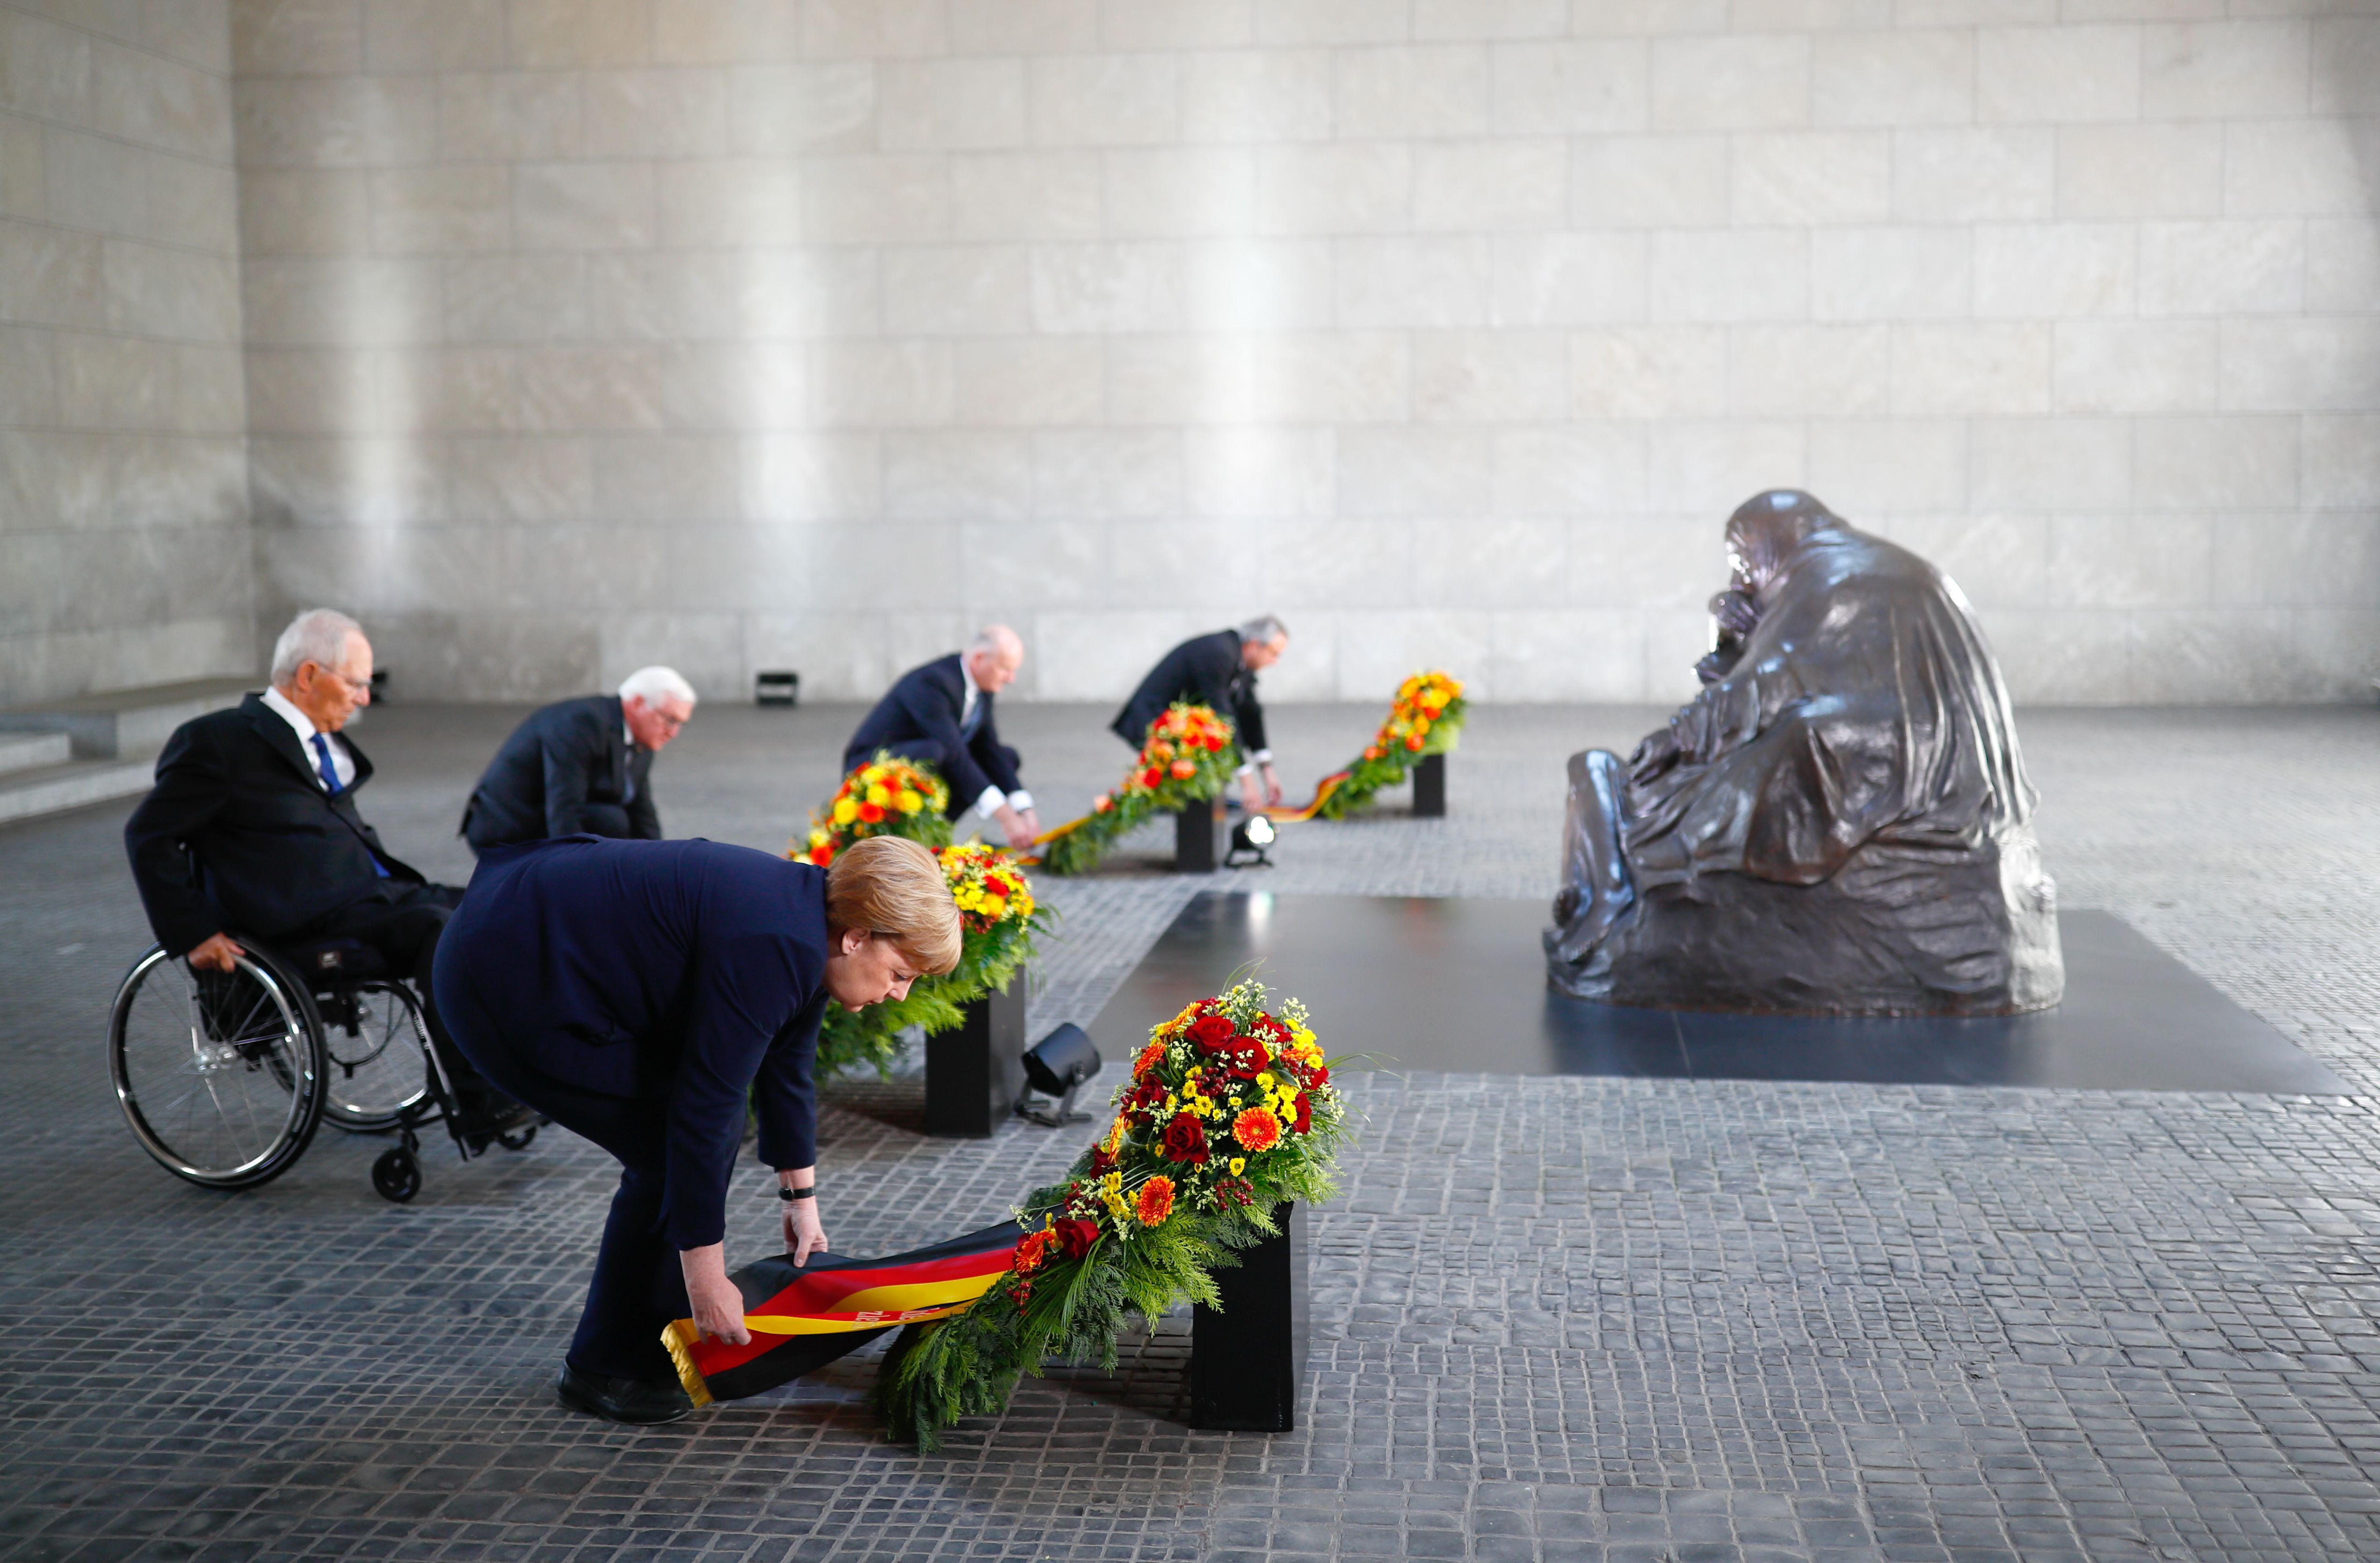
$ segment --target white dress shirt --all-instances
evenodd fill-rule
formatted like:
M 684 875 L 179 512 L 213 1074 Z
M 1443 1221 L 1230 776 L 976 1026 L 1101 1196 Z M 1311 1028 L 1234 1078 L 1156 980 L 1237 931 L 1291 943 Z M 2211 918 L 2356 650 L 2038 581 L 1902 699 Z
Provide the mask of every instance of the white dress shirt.
M 1034 804 L 1030 792 L 1021 788 L 1004 795 L 996 784 L 988 784 L 974 805 L 975 811 L 987 818 L 993 817 L 1003 803 L 1020 812 L 1032 810 Z M 963 660 L 962 670 L 963 698 L 960 724 L 963 734 L 980 699 L 980 692 L 971 672 L 967 671 Z
M 319 730 L 310 719 L 277 688 L 269 686 L 262 696 L 264 704 L 283 718 L 292 728 L 318 786 L 322 785 L 318 757 L 313 740 Z M 344 741 L 337 734 L 330 734 L 327 745 L 341 791 L 353 787 L 357 771 L 356 764 Z

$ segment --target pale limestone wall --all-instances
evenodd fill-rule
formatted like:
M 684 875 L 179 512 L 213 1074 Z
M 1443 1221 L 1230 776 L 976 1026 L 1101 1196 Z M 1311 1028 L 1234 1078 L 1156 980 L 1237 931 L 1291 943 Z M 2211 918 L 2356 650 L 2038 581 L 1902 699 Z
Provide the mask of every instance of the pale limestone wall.
M 0 705 L 254 669 L 228 20 L 222 0 L 0 0 Z
M 745 692 L 753 667 L 794 665 L 819 695 L 857 697 L 991 615 L 1026 632 L 1028 696 L 1112 697 L 1172 638 L 1269 608 L 1299 633 L 1270 689 L 1375 700 L 1415 664 L 1448 665 L 1490 699 L 1672 697 L 1690 689 L 1726 511 L 1757 487 L 1795 483 L 1940 561 L 1978 601 L 2021 698 L 2100 702 L 2348 697 L 2380 662 L 2380 18 L 2209 0 L 238 0 L 235 6 L 253 482 L 275 607 L 324 599 L 365 613 L 407 688 L 479 696 L 557 694 L 665 657 L 713 693 Z

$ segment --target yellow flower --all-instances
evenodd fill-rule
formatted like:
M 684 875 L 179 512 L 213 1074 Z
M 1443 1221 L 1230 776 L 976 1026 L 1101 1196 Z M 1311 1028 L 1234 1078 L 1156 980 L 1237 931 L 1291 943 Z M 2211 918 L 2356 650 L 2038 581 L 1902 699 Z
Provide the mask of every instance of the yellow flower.
M 902 813 L 914 814 L 919 811 L 923 805 L 923 800 L 919 794 L 913 790 L 905 788 L 897 795 L 897 804 Z
M 848 796 L 837 798 L 833 806 L 832 818 L 835 824 L 847 825 L 857 818 L 857 804 Z
M 1245 1171 L 1245 1162 L 1244 1157 L 1232 1157 L 1228 1164 L 1230 1174 L 1235 1177 L 1240 1176 Z

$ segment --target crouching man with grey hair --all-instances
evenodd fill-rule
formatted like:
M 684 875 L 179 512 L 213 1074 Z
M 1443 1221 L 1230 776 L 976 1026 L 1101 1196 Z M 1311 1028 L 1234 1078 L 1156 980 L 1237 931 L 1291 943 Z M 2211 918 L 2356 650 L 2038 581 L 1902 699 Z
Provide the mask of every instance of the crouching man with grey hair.
M 1001 742 L 993 713 L 995 696 L 1015 679 L 1026 652 L 1020 637 L 1006 625 L 994 624 L 983 627 L 964 650 L 906 671 L 863 720 L 845 749 L 843 762 L 846 775 L 883 751 L 931 766 L 951 789 L 947 815 L 955 821 L 972 811 L 999 825 L 1013 848 L 1027 849 L 1041 830 L 1033 799 L 1020 781 L 1021 755 Z
M 584 697 L 550 705 L 529 715 L 505 741 L 478 782 L 465 811 L 461 830 L 475 852 L 575 834 L 634 840 L 660 840 L 662 834 L 650 778 L 653 758 L 688 721 L 698 699 L 690 685 L 671 668 L 650 665 L 628 675 L 615 695 Z
M 1136 752 L 1145 739 L 1148 724 L 1177 700 L 1203 704 L 1232 722 L 1244 760 L 1239 775 L 1245 806 L 1252 812 L 1284 800 L 1266 736 L 1264 714 L 1256 694 L 1257 673 L 1277 661 L 1286 649 L 1290 633 L 1277 617 L 1263 614 L 1238 626 L 1186 640 L 1170 650 L 1145 678 L 1111 726 Z M 1259 791 L 1256 774 L 1260 769 L 1263 785 Z
M 395 974 L 414 978 L 442 1067 L 456 1091 L 463 1136 L 476 1145 L 534 1117 L 491 1087 L 453 1046 L 431 995 L 430 978 L 438 939 L 462 891 L 434 883 L 388 852 L 357 808 L 356 795 L 373 774 L 372 763 L 342 730 L 371 697 L 372 649 L 358 624 L 341 612 L 317 608 L 297 615 L 274 645 L 269 689 L 177 728 L 158 757 L 154 788 L 128 820 L 124 832 L 133 874 L 153 930 L 165 950 L 201 970 L 230 971 L 242 948 L 230 937 L 234 929 L 281 949 L 348 939 L 377 952 Z

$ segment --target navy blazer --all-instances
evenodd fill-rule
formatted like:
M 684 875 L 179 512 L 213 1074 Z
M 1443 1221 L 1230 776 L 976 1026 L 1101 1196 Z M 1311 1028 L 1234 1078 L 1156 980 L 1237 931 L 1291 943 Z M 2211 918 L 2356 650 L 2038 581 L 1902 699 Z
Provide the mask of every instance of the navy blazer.
M 747 1097 L 759 1114 L 760 1158 L 782 1170 L 815 1163 L 814 1053 L 828 994 L 823 978 L 829 950 L 824 870 L 749 849 L 698 840 L 645 842 L 577 836 L 495 850 L 484 856 L 439 942 L 432 978 L 438 1004 L 470 1055 L 499 1047 L 538 1072 L 596 1095 L 645 1104 L 662 1120 L 667 1238 L 681 1251 L 722 1241 L 725 1192 L 745 1128 Z
M 252 692 L 237 706 L 187 721 L 170 736 L 157 760 L 154 787 L 126 823 L 124 836 L 132 872 L 153 931 L 169 952 L 178 956 L 214 933 L 238 931 L 264 940 L 290 934 L 343 907 L 424 882 L 422 875 L 388 854 L 356 807 L 355 795 L 374 774 L 370 761 L 345 733 L 331 735 L 355 760 L 355 780 L 335 796 L 325 793 L 311 756 L 284 718 Z
M 844 774 L 869 760 L 880 748 L 898 751 L 921 740 L 941 749 L 942 758 L 935 762 L 951 790 L 950 810 L 954 817 L 974 805 L 987 786 L 997 786 L 1003 794 L 1021 790 L 1014 753 L 999 743 L 991 693 L 978 690 L 983 716 L 972 737 L 962 740 L 960 729 L 966 676 L 962 654 L 954 653 L 906 672 L 868 714 L 847 745 L 844 758 Z
M 1169 651 L 1149 672 L 1113 721 L 1111 729 L 1136 750 L 1144 743 L 1149 723 L 1178 700 L 1202 704 L 1233 723 L 1235 739 L 1245 757 L 1267 747 L 1263 712 L 1256 695 L 1256 674 L 1245 665 L 1240 634 L 1229 629 L 1187 639 Z
M 461 830 L 476 850 L 578 833 L 617 835 L 616 822 L 625 815 L 629 839 L 658 840 L 662 834 L 650 781 L 652 752 L 628 744 L 619 696 L 591 696 L 551 704 L 527 717 L 506 740 L 481 776 L 467 806 Z

